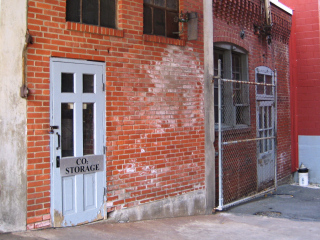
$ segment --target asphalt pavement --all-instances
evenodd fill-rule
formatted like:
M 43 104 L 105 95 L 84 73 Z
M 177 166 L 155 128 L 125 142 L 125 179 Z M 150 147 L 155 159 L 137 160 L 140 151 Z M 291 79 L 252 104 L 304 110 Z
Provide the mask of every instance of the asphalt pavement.
M 41 230 L 37 230 L 0 234 L 0 239 L 42 240 L 46 239 L 51 240 L 70 240 L 74 239 L 79 240 L 95 239 L 100 240 L 104 239 L 131 240 L 131 239 L 148 240 L 153 239 L 158 240 L 187 240 L 191 239 L 202 240 L 206 240 L 217 239 L 221 240 L 236 239 L 257 239 L 261 240 L 268 239 L 320 239 L 320 188 L 316 187 L 302 187 L 295 185 L 284 185 L 279 187 L 276 191 L 254 200 L 237 206 L 222 212 L 217 212 L 211 215 L 205 215 L 175 218 L 162 219 L 114 224 L 107 221 L 102 221 L 90 224 L 80 226 L 63 228 L 52 228 Z
M 284 218 L 292 220 L 303 221 L 320 221 L 320 188 L 316 186 L 303 187 L 296 185 L 283 185 L 278 188 L 277 191 L 271 193 L 265 196 L 244 204 L 239 205 L 228 210 L 229 213 L 239 214 L 254 215 L 267 216 L 280 218 Z

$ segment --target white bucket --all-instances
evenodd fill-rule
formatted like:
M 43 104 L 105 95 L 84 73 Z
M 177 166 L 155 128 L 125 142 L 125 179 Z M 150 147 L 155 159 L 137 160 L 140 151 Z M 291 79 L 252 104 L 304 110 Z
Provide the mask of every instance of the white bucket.
M 308 172 L 304 173 L 300 173 L 302 172 L 298 173 L 299 177 L 299 185 L 302 186 L 308 186 Z
M 299 181 L 299 185 L 302 186 L 308 186 L 309 182 L 308 184 L 308 171 L 309 171 L 304 164 L 301 164 L 299 170 L 298 168 Z

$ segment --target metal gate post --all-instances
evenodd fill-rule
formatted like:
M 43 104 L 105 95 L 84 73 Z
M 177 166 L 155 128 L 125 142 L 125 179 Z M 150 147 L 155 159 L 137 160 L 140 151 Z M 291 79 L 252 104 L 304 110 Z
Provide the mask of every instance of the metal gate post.
M 275 104 L 275 108 L 274 112 L 275 120 L 274 118 L 275 123 L 274 130 L 275 131 L 274 134 L 275 139 L 274 140 L 274 145 L 275 149 L 274 156 L 275 161 L 274 159 L 275 168 L 274 166 L 275 176 L 275 182 L 274 186 L 276 190 L 278 186 L 277 177 L 277 71 L 275 68 L 274 75 L 274 83 L 275 99 L 274 98 Z
M 221 61 L 219 58 L 218 63 L 218 110 L 218 153 L 219 161 L 218 159 L 219 167 L 219 204 L 217 208 L 217 210 L 223 210 L 223 186 L 222 181 L 223 177 L 222 164 L 222 120 L 221 122 L 222 116 L 222 100 L 221 81 Z

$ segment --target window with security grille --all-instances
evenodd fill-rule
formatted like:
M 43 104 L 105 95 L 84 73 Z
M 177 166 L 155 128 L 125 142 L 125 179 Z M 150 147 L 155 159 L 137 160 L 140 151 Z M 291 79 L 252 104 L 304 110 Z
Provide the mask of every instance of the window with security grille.
M 158 35 L 173 38 L 179 38 L 179 24 L 178 20 L 179 16 L 179 0 L 144 0 L 143 15 L 143 25 L 144 23 L 143 32 L 145 34 Z
M 66 0 L 66 21 L 74 22 L 93 25 L 111 28 L 116 28 L 116 0 Z
M 239 48 L 233 45 L 224 43 L 216 43 L 214 51 L 214 75 L 218 76 L 218 60 L 221 59 L 221 78 L 224 79 L 235 80 L 233 81 L 221 81 L 221 122 L 224 127 L 244 127 L 250 125 L 249 102 L 249 89 L 246 83 L 248 81 L 247 58 L 246 52 Z M 217 80 L 215 80 L 214 91 L 215 123 L 218 124 L 218 93 L 219 89 Z

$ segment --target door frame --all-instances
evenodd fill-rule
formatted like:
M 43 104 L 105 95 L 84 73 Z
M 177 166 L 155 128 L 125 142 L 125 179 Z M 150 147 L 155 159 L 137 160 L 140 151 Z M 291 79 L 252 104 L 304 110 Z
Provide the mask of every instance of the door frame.
M 102 181 L 104 182 L 102 183 L 104 190 L 103 197 L 103 201 L 101 207 L 101 217 L 105 219 L 106 215 L 105 209 L 107 199 L 106 198 L 106 156 L 105 152 L 106 140 L 106 97 L 105 90 L 106 72 L 105 74 L 106 64 L 103 62 L 98 62 L 82 60 L 70 59 L 51 57 L 50 60 L 50 129 L 51 129 L 50 133 L 54 131 L 51 127 L 53 125 L 54 107 L 54 98 L 53 100 L 54 92 L 54 83 L 53 85 L 54 77 L 54 71 L 58 71 L 55 68 L 55 63 L 76 64 L 92 65 L 97 66 L 102 68 L 102 79 L 103 93 L 104 93 L 102 106 L 103 110 L 102 126 L 104 126 L 102 145 L 105 147 L 102 151 L 103 159 L 103 168 L 104 166 Z M 62 205 L 62 198 L 60 203 L 56 203 L 55 200 L 56 196 L 54 184 L 57 177 L 54 172 L 56 169 L 56 160 L 54 159 L 56 155 L 56 148 L 55 143 L 57 136 L 54 134 L 50 134 L 50 189 L 50 210 L 52 226 L 56 227 L 60 227 L 63 221 L 64 215 L 63 217 L 62 212 L 57 211 L 56 208 L 57 205 Z

